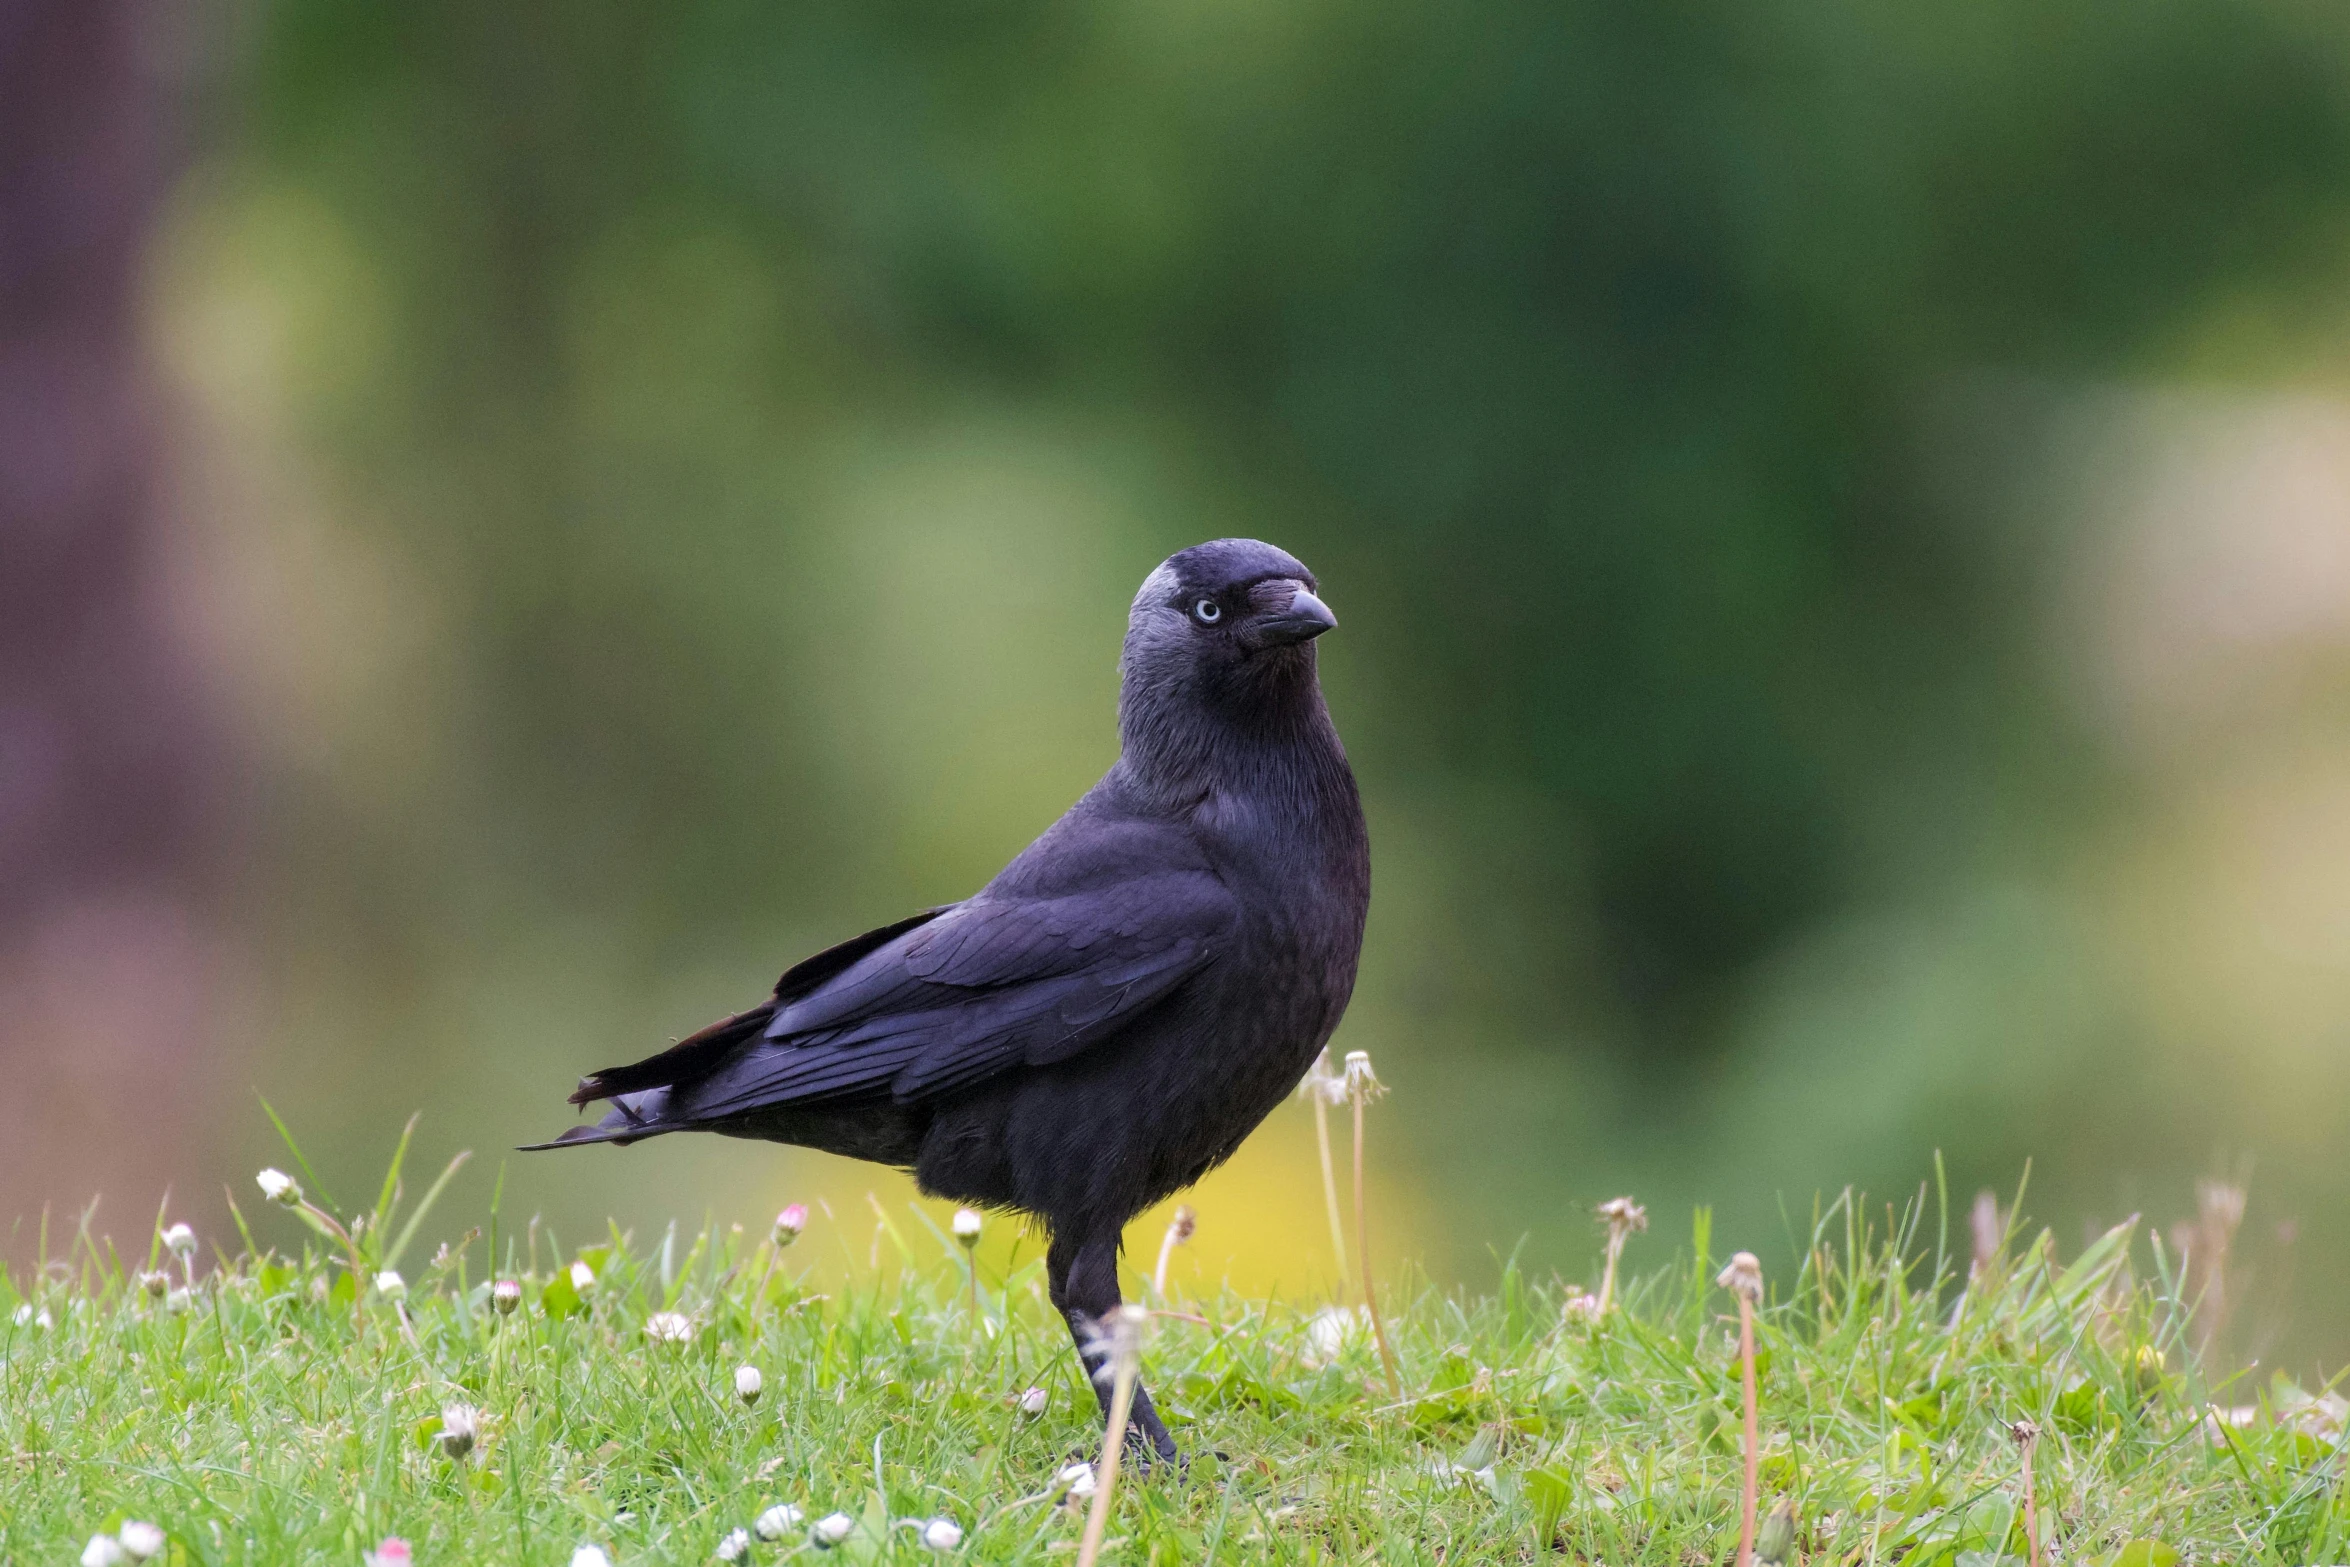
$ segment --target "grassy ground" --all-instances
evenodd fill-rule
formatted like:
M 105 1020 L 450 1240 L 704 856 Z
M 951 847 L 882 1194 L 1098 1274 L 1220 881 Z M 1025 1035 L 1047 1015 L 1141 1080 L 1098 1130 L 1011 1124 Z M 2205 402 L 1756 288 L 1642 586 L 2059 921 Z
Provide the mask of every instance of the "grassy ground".
M 759 1235 L 711 1234 L 563 1249 L 545 1232 L 481 1234 L 432 1261 L 409 1258 L 404 1302 L 351 1282 L 393 1260 L 389 1198 L 346 1246 L 323 1232 L 304 1256 L 245 1242 L 182 1270 L 160 1241 L 143 1266 L 84 1240 L 61 1262 L 0 1289 L 0 1563 L 71 1563 L 92 1534 L 138 1518 L 162 1525 L 175 1563 L 357 1563 L 382 1535 L 404 1535 L 419 1562 L 565 1563 L 587 1541 L 620 1562 L 707 1562 L 725 1535 L 779 1502 L 859 1520 L 840 1552 L 855 1559 L 928 1560 L 912 1520 L 955 1519 L 964 1557 L 991 1562 L 1072 1560 L 1082 1521 L 1054 1500 L 1055 1473 L 1096 1438 L 1095 1416 L 1029 1246 L 1004 1277 L 983 1268 L 977 1314 L 960 1252 L 925 1219 L 901 1212 L 874 1277 L 819 1295 Z M 2023 1236 L 1970 1288 L 1936 1258 L 1941 1227 L 1931 1203 L 1869 1231 L 1853 1203 L 1829 1204 L 1802 1269 L 1773 1278 L 1759 1328 L 1764 1504 L 1791 1497 L 1799 1523 L 1792 1560 L 1983 1567 L 2026 1554 L 2014 1419 L 2036 1421 L 2039 1527 L 2055 1559 L 2143 1567 L 2185 1562 L 2329 1562 L 2350 1555 L 2339 1405 L 2277 1388 L 2211 1389 L 2196 1371 L 2158 1258 L 2120 1231 L 2068 1263 Z M 1637 1278 L 1605 1321 L 1563 1309 L 1570 1289 L 1505 1271 L 1494 1295 L 1458 1296 L 1397 1279 L 1386 1287 L 1404 1392 L 1391 1394 L 1368 1336 L 1315 1325 L 1320 1302 L 1179 1298 L 1150 1330 L 1144 1373 L 1192 1460 L 1189 1475 L 1119 1486 L 1106 1561 L 1533 1561 L 1546 1549 L 1597 1563 L 1694 1567 L 1733 1555 L 1741 1467 L 1734 1315 L 1702 1213 L 1673 1266 Z M 456 1401 L 481 1410 L 480 1443 L 462 1460 L 441 1450 L 441 1410 Z M 519 1311 L 494 1313 L 481 1259 L 524 1284 Z M 735 1396 L 734 1373 L 748 1363 L 764 1373 L 755 1408 Z M 2215 1436 L 2212 1399 L 2261 1412 Z M 815 1552 L 803 1526 L 750 1559 Z M 689 1319 L 681 1343 L 646 1331 L 660 1310 Z M 1041 1416 L 1016 1407 L 1031 1385 L 1050 1394 Z M 584 1294 L 569 1286 L 575 1259 L 595 1274 Z M 147 1271 L 169 1272 L 171 1294 L 150 1296 Z M 1661 1259 L 1671 1243 L 1648 1236 L 1634 1253 Z

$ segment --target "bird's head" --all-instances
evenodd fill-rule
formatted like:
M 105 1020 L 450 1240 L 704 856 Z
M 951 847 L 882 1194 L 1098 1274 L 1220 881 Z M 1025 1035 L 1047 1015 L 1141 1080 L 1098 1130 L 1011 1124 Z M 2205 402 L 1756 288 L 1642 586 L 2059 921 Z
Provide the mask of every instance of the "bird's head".
M 1336 626 L 1336 618 L 1317 595 L 1314 574 L 1287 552 L 1255 540 L 1225 539 L 1193 546 L 1167 559 L 1146 578 L 1132 605 L 1122 661 L 1122 717 L 1130 733 L 1138 723 L 1183 715 L 1219 715 L 1232 720 L 1274 719 L 1315 705 L 1314 639 Z

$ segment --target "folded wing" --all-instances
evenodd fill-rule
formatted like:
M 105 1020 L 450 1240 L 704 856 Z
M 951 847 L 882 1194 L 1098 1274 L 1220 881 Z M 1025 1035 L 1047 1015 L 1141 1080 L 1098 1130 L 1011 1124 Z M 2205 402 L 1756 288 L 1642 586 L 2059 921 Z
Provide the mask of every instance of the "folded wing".
M 885 1096 L 903 1104 L 974 1084 L 1010 1069 L 1061 1061 L 1112 1035 L 1213 963 L 1228 946 L 1238 909 L 1223 885 L 1203 869 L 1187 868 L 1107 880 L 1050 897 L 981 897 L 871 932 L 796 967 L 779 984 L 774 999 L 639 1063 L 594 1074 L 582 1082 L 574 1103 L 630 1095 L 604 1126 L 573 1133 L 574 1140 L 625 1138 L 719 1120 L 762 1108 Z

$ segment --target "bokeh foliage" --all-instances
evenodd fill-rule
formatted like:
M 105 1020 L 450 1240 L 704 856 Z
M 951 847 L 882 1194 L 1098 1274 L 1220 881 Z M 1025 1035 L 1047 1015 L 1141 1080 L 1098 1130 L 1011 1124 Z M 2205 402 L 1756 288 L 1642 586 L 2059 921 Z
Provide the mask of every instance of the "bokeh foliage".
M 1572 1256 L 1593 1182 L 1769 1207 L 1768 1179 L 1914 1179 L 1937 1141 L 1971 1179 L 2040 1155 L 2050 1212 L 2120 1211 L 2260 1134 L 2259 1113 L 2161 1079 L 2083 1111 L 2146 1048 L 2077 911 L 2025 882 L 2127 802 L 2129 782 L 2055 697 L 2039 635 L 2067 524 L 2028 483 L 2064 388 L 2165 374 L 2223 311 L 2296 322 L 2337 290 L 2350 189 L 2350 44 L 2337 11 L 2287 0 L 1993 0 L 1984 4 L 1276 3 L 362 5 L 283 0 L 255 11 L 222 75 L 159 272 L 165 337 L 210 417 L 299 494 L 230 545 L 311 562 L 245 633 L 279 751 L 250 899 L 273 952 L 265 1060 L 305 1116 L 361 1129 L 428 1098 L 481 1139 L 516 1140 L 569 1076 L 737 1005 L 798 950 L 972 888 L 1107 763 L 1113 651 L 1127 593 L 1161 554 L 1222 532 L 1273 537 L 1317 567 L 1343 620 L 1326 673 L 1374 812 L 1381 884 L 1356 1031 L 1412 1090 L 1417 1165 L 1451 1219 L 1421 1241 L 1456 1264 L 1523 1229 Z M 1906 1052 L 1925 1087 L 1884 1106 L 1840 1089 L 1839 1064 Z

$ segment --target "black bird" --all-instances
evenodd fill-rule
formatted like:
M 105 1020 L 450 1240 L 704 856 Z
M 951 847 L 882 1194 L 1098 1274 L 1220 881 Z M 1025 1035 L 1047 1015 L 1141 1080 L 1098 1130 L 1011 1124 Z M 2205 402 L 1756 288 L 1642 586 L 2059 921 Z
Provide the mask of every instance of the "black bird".
M 933 1196 L 1034 1215 L 1049 1229 L 1049 1288 L 1091 1373 L 1102 1355 L 1089 1329 L 1120 1304 L 1115 1258 L 1128 1221 L 1221 1163 L 1298 1082 L 1337 1026 L 1353 988 L 1369 896 L 1368 840 L 1354 779 L 1319 688 L 1314 639 L 1336 625 L 1311 573 L 1285 551 L 1234 538 L 1187 548 L 1152 571 L 1133 602 L 1121 662 L 1121 758 L 1068 812 L 970 900 L 922 912 L 838 945 L 790 968 L 766 1003 L 719 1022 L 650 1059 L 585 1077 L 571 1102 L 612 1101 L 610 1114 L 543 1147 L 636 1140 L 687 1129 L 782 1142 L 908 1168 Z M 1161 1459 L 1177 1449 L 1140 1387 L 1131 1405 L 1134 1428 Z

